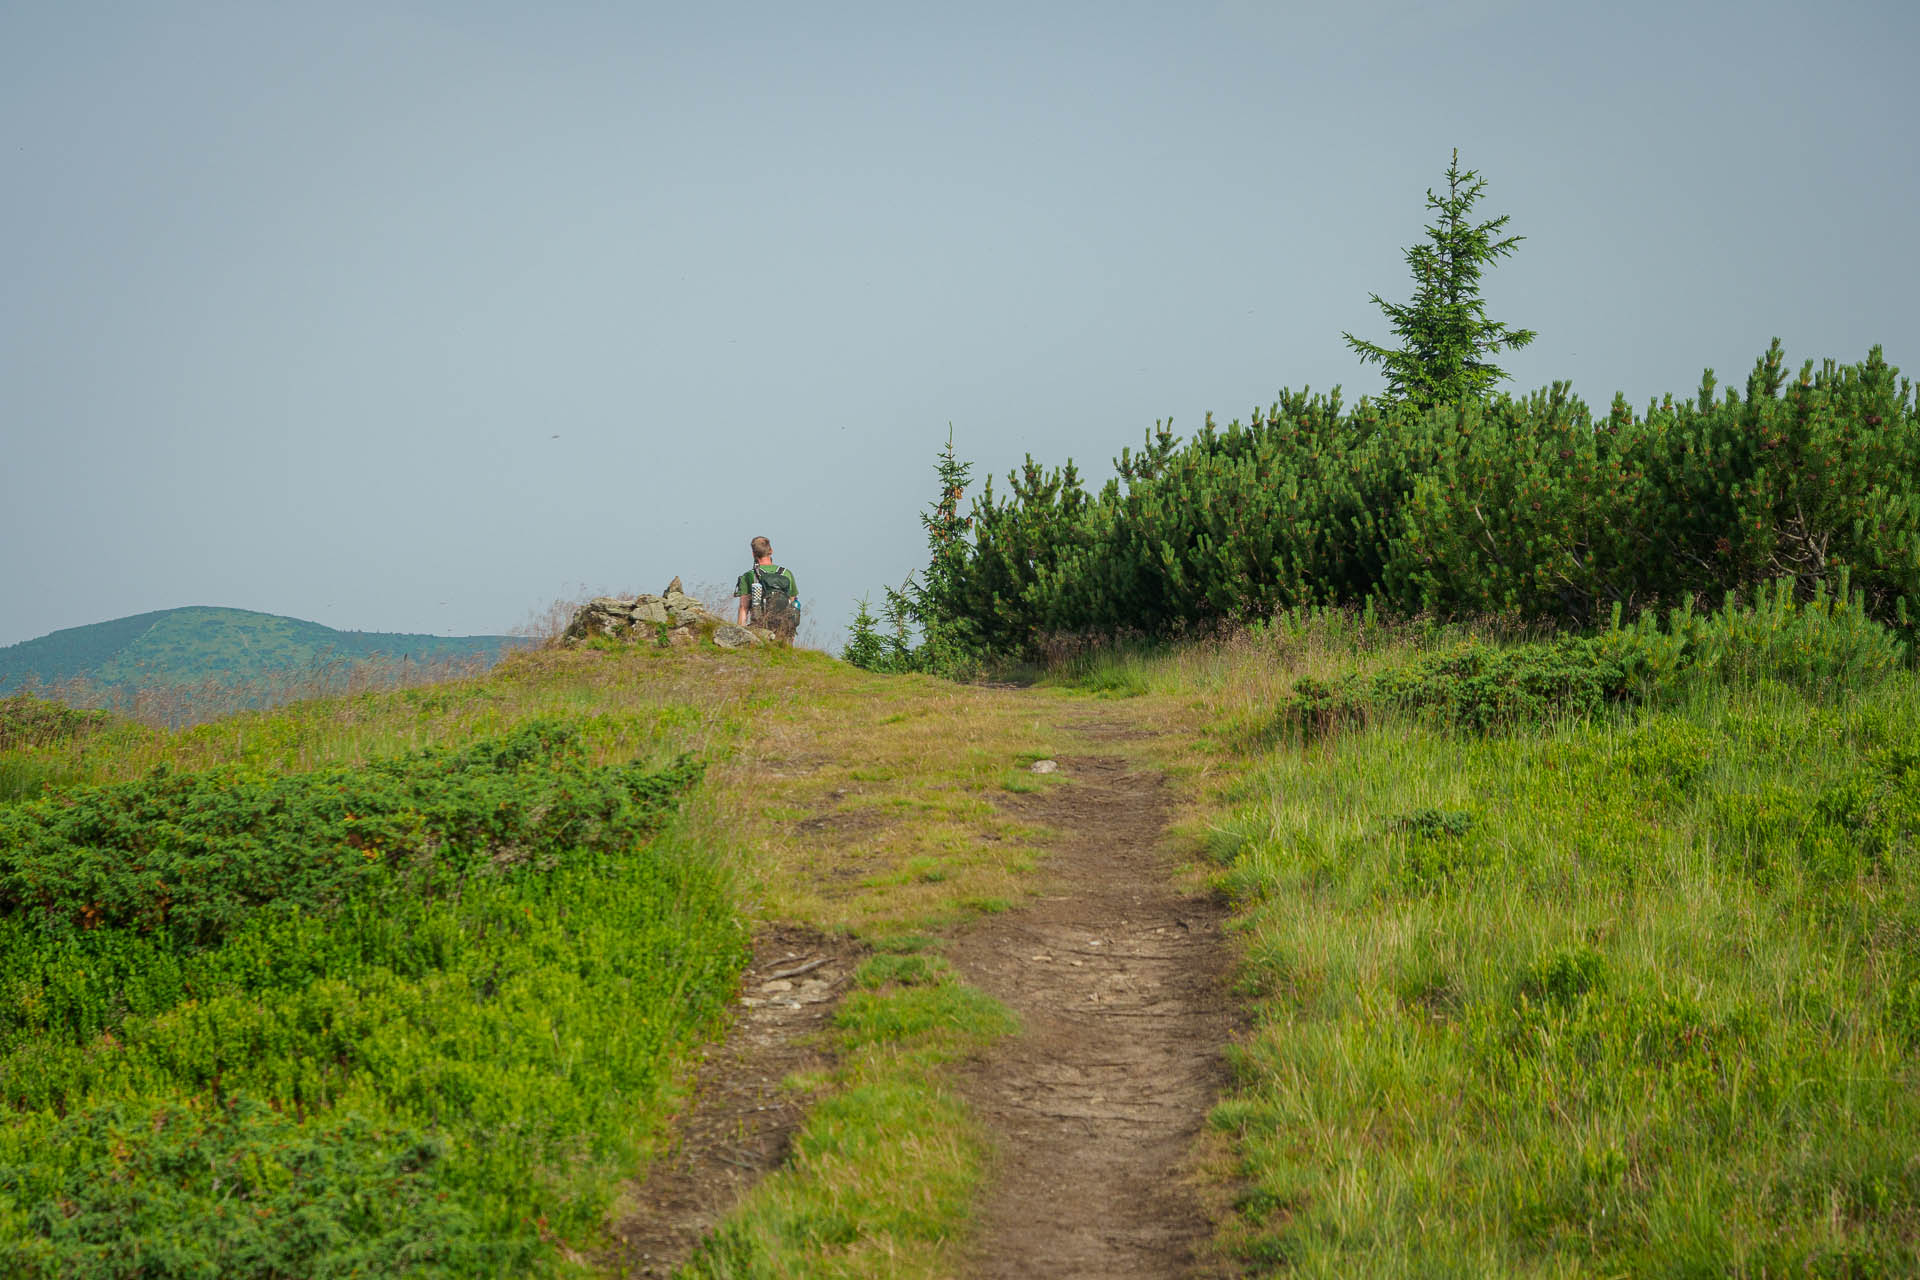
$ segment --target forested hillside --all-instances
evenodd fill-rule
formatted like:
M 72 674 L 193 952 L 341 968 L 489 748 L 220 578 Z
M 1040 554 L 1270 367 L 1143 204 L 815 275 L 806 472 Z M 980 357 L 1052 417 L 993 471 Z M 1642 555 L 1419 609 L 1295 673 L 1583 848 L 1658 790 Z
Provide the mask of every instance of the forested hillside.
M 517 641 L 507 636 L 450 637 L 415 634 L 338 631 L 310 621 L 252 611 L 209 607 L 183 607 L 56 631 L 0 650 L 0 693 L 30 685 L 51 686 L 72 682 L 109 689 L 206 682 L 239 683 L 275 674 L 308 670 L 327 664 L 378 660 L 421 663 L 468 660 L 489 666 Z

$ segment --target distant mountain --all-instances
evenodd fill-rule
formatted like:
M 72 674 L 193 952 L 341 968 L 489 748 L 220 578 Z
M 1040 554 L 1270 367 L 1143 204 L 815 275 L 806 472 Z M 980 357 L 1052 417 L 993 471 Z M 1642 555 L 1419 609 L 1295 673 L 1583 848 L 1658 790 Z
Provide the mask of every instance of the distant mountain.
M 92 685 L 124 689 L 211 681 L 234 684 L 339 664 L 468 661 L 489 665 L 525 641 L 505 636 L 450 637 L 382 632 L 345 632 L 290 617 L 227 608 L 188 607 L 157 611 L 59 631 L 0 649 L 0 694 L 33 682 L 45 686 L 81 681 Z

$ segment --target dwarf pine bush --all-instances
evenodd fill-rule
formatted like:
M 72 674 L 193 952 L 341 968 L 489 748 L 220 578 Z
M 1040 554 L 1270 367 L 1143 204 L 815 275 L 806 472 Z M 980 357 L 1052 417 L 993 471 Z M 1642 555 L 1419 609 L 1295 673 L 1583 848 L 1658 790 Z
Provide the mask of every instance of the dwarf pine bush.
M 1051 634 L 1175 634 L 1307 605 L 1376 603 L 1399 613 L 1498 618 L 1522 624 L 1601 626 L 1617 604 L 1632 613 L 1786 580 L 1801 599 L 1846 571 L 1865 616 L 1909 630 L 1920 607 L 1920 402 L 1876 346 L 1859 365 L 1808 364 L 1789 378 L 1777 339 L 1739 391 L 1720 391 L 1709 369 L 1696 397 L 1659 399 L 1637 414 L 1621 399 L 1597 416 L 1561 382 L 1530 396 L 1471 399 L 1422 408 L 1411 403 L 1343 405 L 1340 396 L 1284 391 L 1272 405 L 1219 429 L 1211 420 L 1184 442 L 1162 425 L 1115 460 L 1117 478 L 1090 494 L 1071 463 L 1051 470 L 1029 458 L 1000 496 L 989 482 L 974 505 L 972 531 L 921 604 L 956 636 L 980 651 L 1038 654 Z

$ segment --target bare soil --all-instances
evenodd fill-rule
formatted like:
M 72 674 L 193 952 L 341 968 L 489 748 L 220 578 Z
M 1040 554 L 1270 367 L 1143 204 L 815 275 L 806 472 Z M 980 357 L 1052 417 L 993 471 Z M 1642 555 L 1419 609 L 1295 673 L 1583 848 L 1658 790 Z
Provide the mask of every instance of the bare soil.
M 980 921 L 956 938 L 948 951 L 962 975 L 1018 1012 L 1024 1028 L 970 1068 L 964 1092 L 996 1134 L 997 1160 L 980 1215 L 970 1274 L 989 1280 L 1037 1277 L 1159 1277 L 1217 1275 L 1230 1270 L 1206 1248 L 1211 1229 L 1193 1168 L 1207 1112 L 1225 1081 L 1222 1051 L 1237 1027 L 1228 995 L 1222 904 L 1178 890 L 1164 840 L 1170 805 L 1164 778 L 1117 756 L 1096 755 L 1058 760 L 1066 784 L 1004 802 L 1058 833 L 1042 869 L 1043 893 L 1031 906 Z M 1082 735 L 1091 744 L 1123 741 L 1140 733 L 1130 724 L 1097 724 Z
M 961 1089 L 993 1134 L 996 1152 L 966 1271 L 982 1280 L 1211 1276 L 1231 1271 L 1207 1250 L 1212 1228 L 1195 1167 L 1206 1115 L 1225 1080 L 1222 1051 L 1237 1029 L 1228 993 L 1223 904 L 1178 889 L 1165 839 L 1171 804 L 1164 777 L 1117 755 L 1061 756 L 1056 783 L 996 802 L 1025 821 L 1052 830 L 1038 897 L 1027 906 L 979 919 L 952 936 L 946 951 L 965 980 L 992 994 L 1019 1014 L 1023 1030 L 963 1069 Z M 862 956 L 859 944 L 778 925 L 763 932 L 742 985 L 741 1015 L 700 1066 L 670 1149 L 635 1187 L 600 1265 L 617 1276 L 668 1276 L 747 1189 L 783 1161 L 810 1100 L 781 1084 L 792 1073 L 827 1069 L 824 1029 Z M 1153 732 L 1132 722 L 1104 720 L 1076 727 L 1089 749 L 1112 752 Z M 867 814 L 829 811 L 799 824 L 809 835 L 832 842 L 865 824 Z
M 742 977 L 740 1011 L 722 1042 L 712 1047 L 697 1069 L 687 1104 L 675 1121 L 671 1148 L 649 1169 L 614 1218 L 613 1242 L 598 1262 L 605 1272 L 630 1277 L 669 1276 L 751 1185 L 786 1159 L 790 1140 L 803 1119 L 809 1099 L 782 1085 L 791 1074 L 830 1068 L 822 1033 L 864 952 L 858 944 L 793 927 L 772 926 L 755 938 L 754 959 Z

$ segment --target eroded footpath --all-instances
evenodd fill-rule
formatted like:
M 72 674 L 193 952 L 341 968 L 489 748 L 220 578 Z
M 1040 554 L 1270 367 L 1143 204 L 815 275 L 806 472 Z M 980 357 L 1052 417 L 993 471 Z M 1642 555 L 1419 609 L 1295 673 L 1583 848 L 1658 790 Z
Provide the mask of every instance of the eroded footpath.
M 1070 707 L 1028 691 L 919 689 L 924 708 L 826 720 L 806 703 L 759 734 L 736 766 L 761 817 L 750 823 L 774 899 L 732 1028 L 700 1069 L 665 1156 L 633 1190 L 601 1265 L 613 1275 L 669 1275 L 699 1249 L 699 1274 L 733 1274 L 747 1257 L 769 1274 L 853 1274 L 884 1257 L 895 1274 L 975 1277 L 1179 1277 L 1233 1273 L 1211 1248 L 1220 1170 L 1197 1168 L 1207 1114 L 1225 1083 L 1224 1051 L 1238 1028 L 1227 985 L 1224 904 L 1181 888 L 1167 831 L 1174 804 L 1146 718 Z M 812 1111 L 839 1086 L 827 1077 L 840 999 L 864 983 L 866 1042 L 896 1015 L 877 1015 L 875 1002 L 900 1001 L 899 1045 L 876 1048 L 870 1067 L 922 1052 L 906 1042 L 969 1006 L 961 991 L 982 992 L 1018 1017 L 1018 1033 L 986 1035 L 924 1076 L 901 1076 L 915 1107 L 951 1126 L 937 1134 L 839 1102 L 829 1128 L 810 1140 Z M 849 935 L 873 939 L 875 974 L 856 979 L 866 947 Z M 1033 774 L 1034 748 L 1044 746 L 1057 771 Z M 868 1167 L 897 1170 L 874 1185 Z M 961 1201 L 929 1208 L 957 1189 Z M 790 1088 L 797 1072 L 815 1087 Z
M 1092 725 L 1081 730 L 1090 754 L 1060 757 L 1065 785 L 1001 801 L 1057 833 L 1041 870 L 1042 894 L 1024 908 L 978 920 L 955 937 L 947 950 L 963 977 L 1014 1009 L 1024 1028 L 966 1070 L 962 1089 L 996 1139 L 996 1162 L 980 1210 L 967 1274 L 990 1280 L 1035 1277 L 1161 1277 L 1221 1274 L 1208 1248 L 1210 1229 L 1192 1165 L 1207 1113 L 1224 1082 L 1223 1051 L 1236 1029 L 1226 985 L 1225 908 L 1207 897 L 1184 894 L 1174 883 L 1165 837 L 1171 807 L 1166 780 L 1154 770 L 1098 749 L 1125 727 Z
M 860 957 L 860 947 L 849 941 L 790 926 L 772 926 L 756 937 L 754 960 L 742 976 L 741 1010 L 723 1040 L 710 1048 L 691 1080 L 686 1105 L 673 1126 L 670 1145 L 629 1199 L 615 1211 L 609 1242 L 598 1262 L 602 1270 L 623 1277 L 670 1277 L 748 1189 L 786 1158 L 791 1138 L 804 1119 L 808 1097 L 787 1087 L 795 1073 L 820 1070 L 828 1063 L 822 1035 Z

